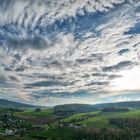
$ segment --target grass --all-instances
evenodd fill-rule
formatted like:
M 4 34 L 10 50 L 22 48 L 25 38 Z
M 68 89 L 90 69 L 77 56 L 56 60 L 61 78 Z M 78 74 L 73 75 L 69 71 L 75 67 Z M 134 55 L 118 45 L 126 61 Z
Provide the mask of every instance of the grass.
M 114 125 L 109 124 L 109 122 L 108 117 L 104 116 L 100 116 L 92 118 L 79 122 L 78 123 L 86 125 L 89 127 L 102 128 L 106 127 L 107 128 L 116 128 L 116 126 Z
M 112 112 L 108 113 L 110 112 L 104 113 L 99 113 L 99 116 L 93 117 L 83 121 L 77 122 L 83 124 L 84 124 L 90 127 L 101 128 L 105 128 L 103 127 L 110 128 L 116 128 L 117 126 L 110 124 L 109 123 L 109 118 L 135 118 L 140 117 L 140 110 L 130 110 L 132 111 L 124 112 Z
M 14 116 L 19 117 L 28 117 L 39 116 L 37 117 L 42 116 L 49 116 L 53 115 L 54 112 L 53 109 L 49 108 L 50 109 L 42 109 L 41 112 L 35 112 L 35 110 L 31 109 L 26 110 L 22 112 L 18 112 L 14 113 Z
M 41 138 L 39 139 L 43 138 L 47 138 L 58 139 L 64 140 L 63 139 L 73 140 L 73 137 L 76 132 L 75 129 L 66 127 L 63 128 L 54 127 L 50 128 L 46 131 L 42 132 L 33 132 L 28 135 L 32 138 Z
M 140 117 L 140 110 L 130 110 L 132 111 L 124 112 L 109 112 L 105 113 L 98 111 L 87 113 L 82 113 L 73 115 L 64 119 L 63 120 L 63 121 L 70 122 L 71 120 L 80 118 L 87 117 L 89 115 L 96 115 L 98 116 L 88 117 L 90 118 L 83 121 L 75 122 L 77 123 L 84 124 L 88 126 L 88 127 L 103 128 L 117 128 L 117 126 L 109 123 L 109 118 L 116 118 L 120 117 L 120 118 L 124 117 L 125 118 L 129 118 Z M 60 139 L 64 140 L 63 139 L 73 140 L 73 137 L 76 133 L 76 129 L 68 127 L 65 127 L 59 128 L 56 123 L 56 126 L 55 124 L 50 126 L 47 131 L 41 132 L 36 132 L 30 133 L 30 137 L 33 138 L 47 138 Z
M 97 111 L 93 112 L 85 113 L 75 114 L 62 120 L 68 122 L 69 122 L 74 119 L 79 119 L 80 118 L 87 117 L 89 115 L 99 115 L 97 114 L 101 111 Z
M 75 119 L 86 118 L 85 120 L 81 121 L 76 121 L 75 123 L 83 124 L 88 126 L 89 127 L 102 128 L 106 127 L 107 128 L 114 128 L 118 127 L 109 123 L 109 118 L 129 118 L 140 117 L 140 110 L 131 110 L 127 112 L 102 112 L 98 111 L 86 113 L 75 114 L 66 118 L 62 119 L 62 121 L 69 122 L 70 122 Z M 41 112 L 35 112 L 35 110 L 31 109 L 26 110 L 23 112 L 17 112 L 13 114 L 17 117 L 24 118 L 31 118 L 36 117 L 41 119 L 45 119 L 41 117 L 46 117 L 53 118 L 54 116 L 54 112 L 52 108 L 48 108 L 50 109 L 42 109 Z M 94 115 L 96 116 L 91 116 Z

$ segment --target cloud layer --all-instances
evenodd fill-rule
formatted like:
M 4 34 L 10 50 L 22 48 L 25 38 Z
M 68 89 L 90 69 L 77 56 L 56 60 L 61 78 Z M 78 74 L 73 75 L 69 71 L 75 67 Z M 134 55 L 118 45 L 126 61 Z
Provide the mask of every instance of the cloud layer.
M 53 105 L 67 103 L 88 103 L 113 102 L 118 100 L 136 100 L 140 98 L 132 95 L 140 90 L 136 85 L 135 88 L 120 87 L 119 83 L 119 79 L 124 80 L 124 79 L 131 80 L 126 72 L 130 73 L 131 70 L 140 68 L 140 4 L 139 0 L 74 0 L 39 0 L 26 0 L 22 1 L 16 0 L 0 0 L 0 97 L 12 100 L 36 104 L 47 105 Z

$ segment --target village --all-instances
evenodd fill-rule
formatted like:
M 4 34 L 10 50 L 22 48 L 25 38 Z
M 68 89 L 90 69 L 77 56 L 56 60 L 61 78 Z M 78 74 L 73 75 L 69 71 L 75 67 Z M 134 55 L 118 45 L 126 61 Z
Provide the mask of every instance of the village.
M 45 125 L 33 124 L 31 122 L 18 118 L 13 116 L 12 112 L 4 112 L 0 113 L 0 135 L 5 136 L 22 136 L 29 133 L 31 131 L 41 131 L 46 130 L 46 126 Z
M 49 127 L 50 128 L 55 125 L 56 126 L 59 128 L 67 127 L 76 129 L 81 128 L 83 128 L 87 126 L 85 125 L 84 125 L 76 123 L 76 122 L 81 121 L 85 119 L 88 119 L 86 118 L 75 119 L 70 122 L 67 122 L 60 120 L 57 121 L 52 123 L 53 124 L 34 124 L 29 121 L 15 117 L 16 116 L 13 116 L 12 112 L 3 112 L 1 113 L 0 114 L 0 135 L 3 136 L 17 136 L 17 137 L 21 136 L 28 135 L 28 133 L 32 132 L 41 131 L 39 132 L 43 131 L 47 131 Z M 38 108 L 33 111 L 37 112 L 41 112 L 41 110 L 42 109 Z

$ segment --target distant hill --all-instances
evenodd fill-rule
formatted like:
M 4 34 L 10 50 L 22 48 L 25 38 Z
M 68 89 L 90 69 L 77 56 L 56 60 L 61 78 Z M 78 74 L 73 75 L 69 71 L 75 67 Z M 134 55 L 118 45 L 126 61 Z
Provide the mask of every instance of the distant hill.
M 66 115 L 65 116 L 72 114 L 78 113 L 91 112 L 96 110 L 96 109 L 93 105 L 83 104 L 66 104 L 62 105 L 59 105 L 54 107 L 54 110 L 55 114 L 62 116 Z
M 113 103 L 109 103 L 97 104 L 93 106 L 96 108 L 101 109 L 109 107 L 115 107 L 128 108 L 140 108 L 140 101 L 129 101 L 127 102 L 119 102 Z
M 111 103 L 95 104 L 96 105 L 88 104 L 70 104 L 58 105 L 54 107 L 54 110 L 56 114 L 60 114 L 60 115 L 64 113 L 64 115 L 67 111 L 69 113 L 67 114 L 72 113 L 78 113 L 91 112 L 96 110 L 100 110 L 104 108 L 112 107 L 127 108 L 136 108 L 134 109 L 140 108 L 140 101 L 132 101 L 128 102 L 121 102 Z M 3 99 L 0 99 L 0 108 L 37 108 L 41 106 L 36 106 L 28 104 L 21 103 L 7 100 Z
M 0 108 L 36 108 L 39 106 L 35 106 L 27 104 L 16 102 L 3 99 L 0 99 Z
M 124 108 L 140 108 L 140 101 L 132 101 L 130 102 L 124 102 L 110 103 L 98 104 L 94 105 L 88 104 L 70 104 L 58 105 L 54 107 L 54 112 L 58 115 L 68 115 L 78 113 L 93 112 L 91 111 L 101 110 L 105 108 L 115 107 Z

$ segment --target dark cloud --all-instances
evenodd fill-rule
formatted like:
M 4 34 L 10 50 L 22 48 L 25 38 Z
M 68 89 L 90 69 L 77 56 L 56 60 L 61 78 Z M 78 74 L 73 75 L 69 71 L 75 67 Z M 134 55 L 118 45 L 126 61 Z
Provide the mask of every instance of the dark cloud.
M 34 73 L 32 76 L 32 78 L 40 78 L 38 79 L 42 78 L 40 79 L 46 79 L 52 81 L 52 80 L 56 81 L 60 81 L 64 80 L 64 77 L 62 76 L 57 76 L 59 75 L 55 76 L 57 75 L 52 75 L 39 73 Z M 30 76 L 31 75 L 26 75 L 26 77 Z M 24 74 L 24 76 L 25 76 L 25 75 Z
M 15 54 L 14 56 L 16 60 L 20 61 L 21 59 L 23 57 L 18 54 Z
M 9 82 L 9 81 L 6 77 L 2 76 L 0 76 L 0 88 L 15 88 L 15 84 L 11 82 Z
M 115 74 L 111 75 L 109 75 L 109 79 L 111 80 L 116 78 L 120 78 L 122 76 Z
M 16 72 L 21 72 L 25 70 L 25 68 L 26 67 L 22 66 L 15 69 Z
M 92 59 L 76 59 L 76 63 L 77 62 L 80 64 L 84 64 L 89 63 L 93 61 Z
M 93 54 L 91 54 L 89 58 L 86 58 L 76 59 L 76 62 L 80 63 L 78 64 L 83 64 L 90 63 L 94 61 L 102 61 L 103 59 L 103 55 L 104 55 L 106 54 L 99 53 L 95 54 L 97 53 Z
M 40 91 L 36 93 L 37 92 L 34 92 L 32 93 L 34 98 L 35 98 L 39 99 L 37 98 L 47 97 L 62 98 L 67 98 L 78 97 L 82 98 L 87 97 L 91 95 L 92 94 L 88 92 L 83 90 L 84 91 L 70 92 L 62 92 L 54 93 L 50 91 L 44 90 L 45 91 Z
M 111 74 L 101 73 L 93 73 L 92 76 L 103 78 L 105 77 L 109 79 L 112 79 L 117 78 L 122 76 L 115 74 L 113 74 L 109 75 Z
M 139 44 L 140 46 L 140 42 L 137 43 L 133 45 L 134 48 L 138 46 Z
M 103 68 L 103 71 L 106 72 L 118 71 L 119 70 L 130 67 L 130 68 L 136 63 L 134 63 L 131 61 L 123 61 L 115 65 L 106 67 Z
M 62 64 L 57 60 L 50 60 L 43 62 L 43 65 L 46 67 L 53 67 L 62 68 Z
M 3 71 L 12 71 L 12 69 L 7 67 L 3 69 L 5 70 Z
M 102 61 L 103 60 L 103 56 L 106 54 L 100 53 L 94 53 L 96 54 L 92 54 L 91 57 L 94 59 L 92 60 L 97 60 Z
M 43 87 L 56 86 L 65 86 L 74 84 L 74 82 L 64 82 L 52 80 L 53 81 L 42 81 L 29 84 L 25 84 L 26 87 L 24 88 L 33 87 Z
M 117 53 L 120 55 L 125 54 L 123 53 L 129 52 L 129 49 L 127 47 L 126 49 L 122 49 Z
M 22 72 L 27 68 L 23 66 L 18 66 L 18 68 L 13 68 L 16 66 L 12 65 L 14 66 L 5 67 L 4 70 L 4 71 L 8 71 L 6 72 L 10 71 L 13 72 L 11 71 Z
M 107 77 L 108 75 L 109 74 L 99 73 L 93 73 L 92 76 L 99 77 Z
M 7 44 L 10 48 L 19 49 L 27 49 L 31 48 L 38 49 L 43 49 L 48 46 L 48 45 L 44 38 L 42 37 L 36 36 L 34 37 L 30 37 L 23 39 L 25 38 L 20 39 L 20 38 L 13 37 L 15 38 L 8 38 L 10 39 L 6 42 L 9 44 Z
M 104 85 L 105 86 L 109 84 L 109 81 L 101 82 L 103 81 L 99 81 L 95 82 L 92 82 L 88 84 L 85 85 L 88 86 L 92 86 L 90 85 L 100 86 Z
M 18 79 L 14 76 L 9 76 L 9 79 L 12 81 L 18 82 Z
M 25 84 L 26 86 L 35 87 L 43 87 L 52 86 L 56 86 L 60 84 L 59 82 L 55 81 L 39 81 L 41 82 L 37 82 L 30 84 Z

